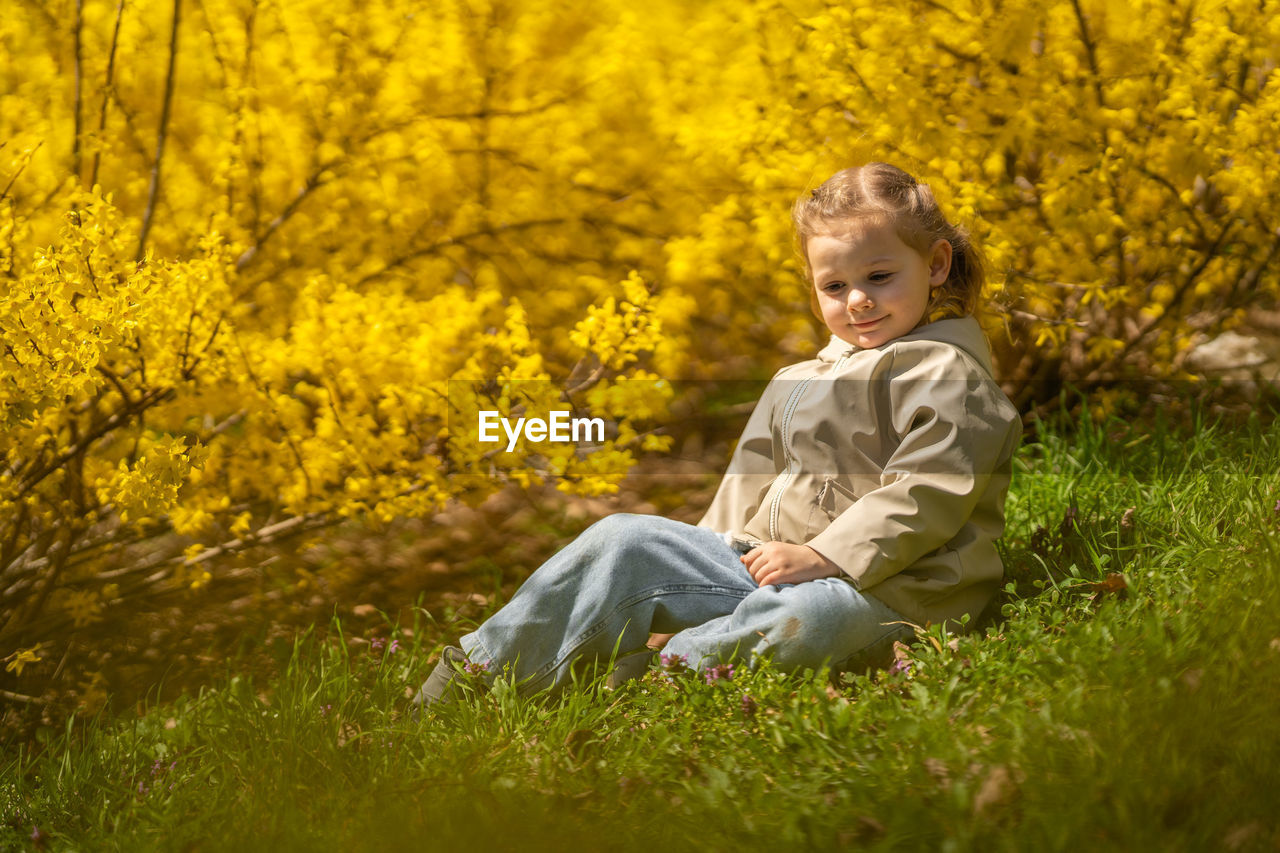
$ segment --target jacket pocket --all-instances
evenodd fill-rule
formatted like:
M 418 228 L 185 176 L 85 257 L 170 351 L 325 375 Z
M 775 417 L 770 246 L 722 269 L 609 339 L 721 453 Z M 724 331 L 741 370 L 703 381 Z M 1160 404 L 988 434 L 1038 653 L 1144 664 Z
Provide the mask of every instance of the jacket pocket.
M 808 529 L 807 533 L 811 537 L 824 530 L 841 514 L 857 501 L 857 497 L 852 490 L 830 477 L 825 477 L 822 485 L 817 493 L 814 506 L 809 515 Z

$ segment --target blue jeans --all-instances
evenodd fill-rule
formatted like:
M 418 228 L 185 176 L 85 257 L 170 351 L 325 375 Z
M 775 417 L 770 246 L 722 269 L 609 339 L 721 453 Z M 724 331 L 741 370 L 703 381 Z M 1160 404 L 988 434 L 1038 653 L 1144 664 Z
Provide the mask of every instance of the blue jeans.
M 471 662 L 489 662 L 493 674 L 509 668 L 523 694 L 561 685 L 570 677 L 570 667 L 578 657 L 603 658 L 641 648 L 651 633 L 674 633 L 664 652 L 685 657 L 691 667 L 704 668 L 733 659 L 751 661 L 767 655 L 780 670 L 793 671 L 825 665 L 855 666 L 890 649 L 894 640 L 910 637 L 912 628 L 888 623 L 904 619 L 896 611 L 838 578 L 758 587 L 740 560 L 747 546 L 729 544 L 724 536 L 713 531 L 656 516 L 617 514 L 601 519 L 535 571 L 504 607 L 459 642 Z

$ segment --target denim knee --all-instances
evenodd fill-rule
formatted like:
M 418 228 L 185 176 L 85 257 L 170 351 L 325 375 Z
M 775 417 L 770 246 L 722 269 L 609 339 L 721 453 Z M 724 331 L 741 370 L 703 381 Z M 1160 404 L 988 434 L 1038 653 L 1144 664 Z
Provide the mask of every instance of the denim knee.
M 631 513 L 616 513 L 603 517 L 590 526 L 578 537 L 595 547 L 610 547 L 625 546 L 645 539 L 649 534 L 650 525 L 647 523 L 652 517 Z
M 785 670 L 813 668 L 842 661 L 881 641 L 886 635 L 899 633 L 896 627 L 881 624 L 889 611 L 878 603 L 868 600 L 839 579 L 822 579 L 787 587 L 763 588 L 743 601 L 745 605 L 758 595 L 759 599 L 751 607 L 758 605 L 768 608 L 768 623 L 760 650 L 769 655 L 778 667 Z
M 583 531 L 579 538 L 581 544 L 597 552 L 618 555 L 635 552 L 652 546 L 655 541 L 665 535 L 664 527 L 671 522 L 663 517 L 630 513 L 616 513 L 602 518 Z
M 744 604 L 750 602 L 752 597 L 773 592 L 777 599 L 770 602 L 770 626 L 764 631 L 765 641 L 761 650 L 767 652 L 775 664 L 784 670 L 819 666 L 832 655 L 830 625 L 841 617 L 822 601 L 823 596 L 811 594 L 813 590 L 804 585 L 773 590 L 764 588 L 747 599 Z

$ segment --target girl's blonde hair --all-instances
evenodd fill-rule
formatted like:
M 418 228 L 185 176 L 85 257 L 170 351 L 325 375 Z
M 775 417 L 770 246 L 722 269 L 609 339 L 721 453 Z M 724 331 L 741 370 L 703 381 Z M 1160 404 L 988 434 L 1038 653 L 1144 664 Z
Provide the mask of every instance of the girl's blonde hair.
M 952 248 L 951 266 L 946 282 L 931 291 L 924 322 L 972 314 L 976 311 L 985 278 L 985 263 L 978 248 L 971 242 L 968 230 L 946 221 L 929 187 L 895 166 L 878 162 L 840 171 L 794 203 L 792 214 L 799 249 L 810 281 L 812 274 L 807 252 L 808 241 L 814 236 L 838 233 L 843 225 L 856 220 L 879 220 L 890 224 L 903 242 L 924 255 L 938 238 L 947 240 Z M 815 315 L 821 317 L 815 291 L 810 287 L 810 303 Z

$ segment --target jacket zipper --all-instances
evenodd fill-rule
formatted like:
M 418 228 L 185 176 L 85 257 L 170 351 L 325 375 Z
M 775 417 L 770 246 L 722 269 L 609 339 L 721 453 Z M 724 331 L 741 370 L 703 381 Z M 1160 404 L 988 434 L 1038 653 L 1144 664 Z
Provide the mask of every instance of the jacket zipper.
M 782 483 L 775 491 L 770 507 L 769 524 L 770 541 L 779 541 L 778 519 L 782 497 L 795 475 L 798 461 L 790 451 L 789 430 L 792 418 L 800 400 L 808 385 L 819 377 L 813 376 L 802 381 L 791 394 L 784 409 L 781 427 L 783 452 L 786 463 L 783 474 L 781 475 Z M 847 353 L 840 356 L 833 365 L 829 375 L 833 378 L 837 370 L 850 355 Z

